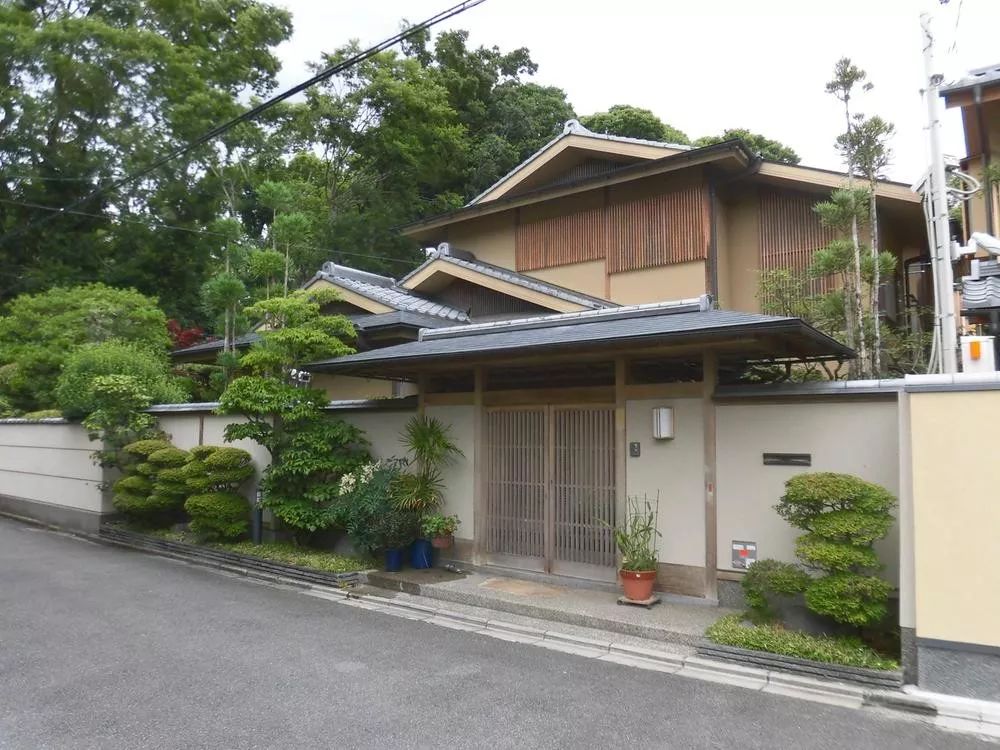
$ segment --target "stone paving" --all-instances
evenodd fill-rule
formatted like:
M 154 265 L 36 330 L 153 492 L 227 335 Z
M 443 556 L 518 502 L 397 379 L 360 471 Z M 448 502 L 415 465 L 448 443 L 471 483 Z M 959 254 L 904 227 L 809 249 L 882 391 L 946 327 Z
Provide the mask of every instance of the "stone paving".
M 696 598 L 661 594 L 661 602 L 651 608 L 618 605 L 615 589 L 601 590 L 473 572 L 457 574 L 439 569 L 408 570 L 397 573 L 369 573 L 369 585 L 455 603 L 486 608 L 496 611 L 679 644 L 696 645 L 707 627 L 721 617 L 736 611 Z

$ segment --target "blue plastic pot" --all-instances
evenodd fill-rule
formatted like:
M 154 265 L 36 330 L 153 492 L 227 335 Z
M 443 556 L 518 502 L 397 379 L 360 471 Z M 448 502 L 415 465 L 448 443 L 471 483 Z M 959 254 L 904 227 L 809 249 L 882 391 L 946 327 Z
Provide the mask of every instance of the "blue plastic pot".
M 410 547 L 410 564 L 415 569 L 426 569 L 433 567 L 433 548 L 430 541 L 426 539 L 418 539 L 413 542 Z
M 403 549 L 387 549 L 385 552 L 385 571 L 390 572 L 397 572 L 402 569 L 403 559 Z

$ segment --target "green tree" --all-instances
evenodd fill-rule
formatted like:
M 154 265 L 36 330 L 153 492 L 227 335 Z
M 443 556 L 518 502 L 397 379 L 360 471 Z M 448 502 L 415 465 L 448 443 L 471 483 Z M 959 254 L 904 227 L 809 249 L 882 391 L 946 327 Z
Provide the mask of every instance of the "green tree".
M 224 196 L 211 169 L 223 159 L 215 144 L 178 158 L 141 181 L 107 193 L 80 206 L 79 213 L 58 216 L 41 228 L 21 231 L 27 223 L 52 214 L 35 206 L 63 207 L 181 145 L 244 109 L 248 100 L 272 90 L 279 63 L 272 50 L 292 33 L 289 12 L 255 0 L 219 0 L 209 3 L 138 0 L 34 0 L 0 3 L 0 162 L 0 243 L 8 232 L 19 233 L 2 247 L 5 261 L 0 268 L 0 302 L 22 293 L 91 280 L 132 287 L 164 298 L 172 317 L 186 319 L 197 309 L 198 289 L 212 263 L 201 232 L 217 217 Z M 253 125 L 228 135 L 228 145 L 239 152 L 266 146 L 266 139 L 249 139 L 264 125 Z M 188 231 L 164 230 L 163 225 L 175 226 Z
M 85 344 L 72 351 L 66 359 L 58 379 L 55 393 L 59 407 L 67 418 L 82 418 L 96 409 L 99 401 L 95 386 L 99 377 L 109 375 L 130 376 L 154 404 L 179 403 L 186 401 L 186 393 L 169 373 L 167 358 L 162 352 L 155 352 L 140 344 L 112 340 L 98 343 Z
M 608 110 L 581 117 L 580 121 L 585 127 L 594 132 L 661 142 L 685 145 L 690 143 L 688 136 L 680 130 L 664 122 L 649 110 L 629 105 L 613 105 Z
M 170 343 L 165 316 L 154 299 L 130 289 L 116 289 L 99 283 L 69 288 L 57 287 L 35 295 L 23 294 L 9 303 L 6 314 L 0 317 L 0 392 L 7 397 L 15 408 L 28 411 L 52 406 L 56 403 L 55 388 L 62 365 L 74 349 L 84 344 L 116 340 L 138 344 L 155 353 L 166 353 Z
M 800 158 L 797 153 L 790 147 L 780 142 L 744 128 L 725 129 L 719 136 L 703 136 L 694 141 L 693 145 L 699 147 L 706 146 L 737 138 L 742 140 L 757 154 L 766 160 L 798 165 Z
M 349 423 L 328 417 L 323 410 L 329 400 L 323 390 L 300 387 L 290 376 L 292 368 L 317 359 L 344 355 L 353 351 L 344 341 L 353 339 L 354 330 L 349 320 L 339 315 L 323 315 L 321 308 L 336 299 L 334 292 L 298 292 L 257 302 L 246 310 L 248 315 L 261 321 L 260 338 L 241 359 L 241 365 L 252 374 L 234 378 L 220 398 L 219 413 L 242 415 L 247 421 L 226 426 L 226 441 L 250 439 L 268 450 L 272 460 L 263 477 L 264 504 L 289 526 L 301 533 L 312 533 L 333 523 L 338 478 L 367 458 L 367 444 L 361 432 Z

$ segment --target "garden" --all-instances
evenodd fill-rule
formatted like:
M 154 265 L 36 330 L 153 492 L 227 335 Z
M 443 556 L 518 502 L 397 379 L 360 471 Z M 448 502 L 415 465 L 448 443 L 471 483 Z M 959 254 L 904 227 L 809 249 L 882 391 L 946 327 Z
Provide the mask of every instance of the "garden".
M 790 479 L 774 510 L 791 525 L 803 532 L 796 540 L 797 564 L 765 558 L 751 565 L 741 582 L 747 607 L 746 613 L 722 617 L 705 634 L 712 643 L 735 649 L 767 653 L 827 664 L 874 670 L 896 670 L 899 666 L 899 628 L 890 604 L 891 584 L 879 576 L 882 568 L 874 544 L 888 534 L 893 522 L 895 499 L 885 488 L 850 475 L 821 472 L 801 474 Z

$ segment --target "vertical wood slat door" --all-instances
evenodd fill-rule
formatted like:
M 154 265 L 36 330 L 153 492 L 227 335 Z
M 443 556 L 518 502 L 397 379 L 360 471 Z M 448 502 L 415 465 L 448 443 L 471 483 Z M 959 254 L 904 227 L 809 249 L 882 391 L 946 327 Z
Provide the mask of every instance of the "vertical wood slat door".
M 547 410 L 543 407 L 518 409 L 492 409 L 486 411 L 484 436 L 486 447 L 486 530 L 485 549 L 490 563 L 532 570 L 546 571 L 546 515 L 548 487 L 548 465 Z
M 615 577 L 616 553 L 612 529 L 615 523 L 616 492 L 614 438 L 614 407 L 563 408 L 553 407 L 552 412 L 553 465 L 552 504 L 554 515 L 554 543 L 551 555 L 551 571 L 558 574 L 612 581 Z
M 486 412 L 484 436 L 486 451 L 486 498 L 485 549 L 490 563 L 506 566 L 602 580 L 614 581 L 615 551 L 611 529 L 615 520 L 614 407 L 527 407 L 490 409 Z

